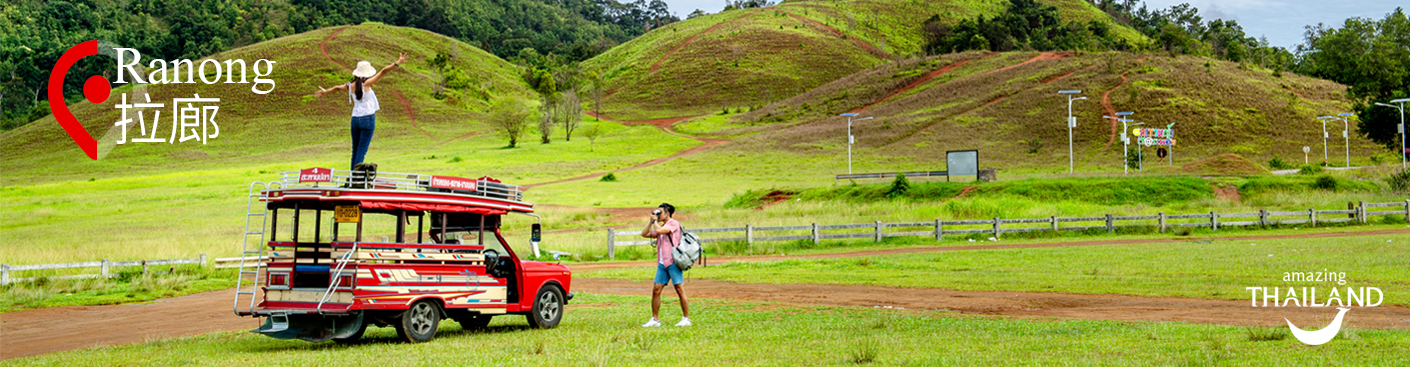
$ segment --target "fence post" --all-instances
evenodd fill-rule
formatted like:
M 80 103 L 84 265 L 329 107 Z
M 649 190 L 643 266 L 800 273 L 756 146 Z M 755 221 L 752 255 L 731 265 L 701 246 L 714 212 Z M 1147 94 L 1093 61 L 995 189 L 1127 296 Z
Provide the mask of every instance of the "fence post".
M 1348 202 L 1347 209 L 1353 211 L 1353 213 L 1349 214 L 1348 213 L 1348 218 L 1351 219 L 1355 219 L 1357 218 L 1357 214 L 1355 212 L 1357 208 L 1355 207 L 1355 203 L 1353 202 Z
M 0 285 L 4 285 L 9 283 L 9 264 L 0 264 Z
M 148 273 L 148 269 L 147 260 L 143 260 L 141 261 L 142 269 L 142 274 L 144 274 L 144 275 Z
M 1058 233 L 1058 222 L 1056 216 L 1054 215 L 1055 216 L 1050 216 L 1051 228 L 1054 233 Z
M 1259 213 L 1260 215 L 1259 217 L 1260 225 L 1264 227 L 1267 227 L 1268 223 L 1267 222 L 1267 213 L 1266 209 L 1261 208 Z
M 1158 215 L 1158 224 L 1160 233 L 1164 233 L 1166 229 L 1167 223 L 1166 217 L 1165 213 L 1161 212 Z
M 943 240 L 943 227 L 942 220 L 938 219 L 935 219 L 935 239 L 937 242 Z
M 1311 209 L 1309 209 L 1310 215 L 1310 220 L 1311 226 L 1315 228 L 1317 225 L 1317 212 L 1315 208 Z
M 608 251 L 609 259 L 615 259 L 615 230 L 611 228 L 607 228 L 608 236 L 608 248 L 607 246 Z
M 753 229 L 752 224 L 746 224 L 745 228 L 746 236 L 746 241 L 751 250 L 754 242 L 753 235 Z
M 1217 231 L 1218 227 L 1218 217 L 1216 212 L 1212 211 L 1210 212 L 1211 224 L 1211 229 Z
M 200 254 L 199 259 L 200 259 L 201 267 L 203 268 L 207 267 L 207 255 L 205 254 Z
M 101 262 L 101 276 L 105 279 L 109 278 L 109 261 L 106 259 L 102 259 Z
M 1368 222 L 1365 203 L 1364 201 L 1360 201 L 1357 209 L 1357 213 L 1361 223 L 1364 224 Z
M 993 226 L 993 230 L 994 236 L 996 239 L 1000 238 L 1001 232 L 1000 228 L 1001 220 L 998 216 L 994 218 Z
M 882 240 L 882 225 L 881 227 L 882 222 L 880 221 L 875 221 L 875 233 L 874 231 L 875 242 L 881 242 Z
M 1107 215 L 1106 213 L 1106 226 L 1109 234 L 1114 233 L 1114 231 L 1113 214 L 1108 213 Z
M 820 232 L 819 227 L 817 223 L 812 223 L 812 227 L 811 232 L 813 242 L 815 245 L 820 243 Z
M 1405 214 L 1405 218 L 1407 222 L 1410 222 L 1410 199 L 1407 199 L 1405 203 L 1405 209 L 1406 207 Z

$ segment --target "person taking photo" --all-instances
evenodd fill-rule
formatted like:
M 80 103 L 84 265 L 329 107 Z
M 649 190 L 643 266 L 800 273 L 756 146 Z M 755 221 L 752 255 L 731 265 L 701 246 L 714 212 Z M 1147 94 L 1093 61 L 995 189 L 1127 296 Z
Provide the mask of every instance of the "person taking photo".
M 642 238 L 656 238 L 657 260 L 652 299 L 652 318 L 642 327 L 658 327 L 662 325 L 659 319 L 662 292 L 668 282 L 672 283 L 680 301 L 682 319 L 675 326 L 690 326 L 688 303 L 683 287 L 683 273 L 673 262 L 673 250 L 682 241 L 683 233 L 680 223 L 673 218 L 675 207 L 665 202 L 653 211 L 649 222 L 641 233 Z

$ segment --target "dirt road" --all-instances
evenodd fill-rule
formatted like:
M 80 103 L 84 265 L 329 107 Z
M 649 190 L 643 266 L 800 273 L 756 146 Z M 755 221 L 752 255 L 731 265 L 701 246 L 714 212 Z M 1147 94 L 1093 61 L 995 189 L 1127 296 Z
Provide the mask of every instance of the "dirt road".
M 692 279 L 688 289 L 691 297 L 810 305 L 871 307 L 888 306 L 909 309 L 949 310 L 962 313 L 1022 317 L 1122 320 L 1177 321 L 1227 325 L 1279 327 L 1285 318 L 1308 330 L 1322 328 L 1336 313 L 1324 308 L 1252 308 L 1247 301 L 1031 292 L 992 292 L 852 285 L 798 284 L 744 284 Z M 158 300 L 147 304 L 66 307 L 19 311 L 0 315 L 0 360 L 96 346 L 135 343 L 143 340 L 197 335 L 217 331 L 252 329 L 257 326 L 252 319 L 234 316 L 231 307 L 233 289 Z M 907 253 L 991 249 L 1114 245 L 1193 241 L 1203 238 L 1085 241 L 1063 243 L 911 248 L 794 256 L 723 257 L 710 259 L 712 264 L 739 261 L 767 261 L 784 259 L 857 257 Z M 1410 308 L 1385 305 L 1373 308 L 1355 308 L 1348 321 L 1348 327 L 1363 329 L 1410 329 Z M 607 279 L 577 278 L 572 291 L 603 294 L 648 295 L 649 283 Z M 1292 235 L 1224 237 L 1219 240 L 1262 240 L 1286 238 L 1318 238 L 1397 234 L 1410 234 L 1410 230 L 1399 229 L 1352 233 L 1316 233 Z M 651 265 L 648 262 L 574 264 L 575 271 Z

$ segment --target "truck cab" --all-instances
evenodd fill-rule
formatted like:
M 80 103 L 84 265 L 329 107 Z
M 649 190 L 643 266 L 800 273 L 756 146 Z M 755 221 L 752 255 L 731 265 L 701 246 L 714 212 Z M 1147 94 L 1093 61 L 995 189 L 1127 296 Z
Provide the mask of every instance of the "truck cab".
M 347 342 L 358 341 L 368 326 L 395 327 L 399 337 L 411 342 L 431 341 L 441 320 L 451 318 L 468 330 L 484 328 L 494 316 L 522 315 L 533 328 L 554 328 L 562 319 L 566 304 L 571 298 L 571 272 L 565 265 L 523 259 L 510 245 L 501 229 L 506 215 L 533 216 L 533 205 L 522 200 L 523 188 L 486 177 L 475 179 L 433 175 L 332 170 L 323 167 L 283 173 L 277 181 L 251 183 L 244 253 L 247 260 L 242 263 L 234 305 L 236 315 L 263 318 L 262 326 L 254 331 L 275 338 Z M 532 224 L 532 251 L 537 252 L 539 223 Z M 381 233 L 365 236 L 374 227 Z

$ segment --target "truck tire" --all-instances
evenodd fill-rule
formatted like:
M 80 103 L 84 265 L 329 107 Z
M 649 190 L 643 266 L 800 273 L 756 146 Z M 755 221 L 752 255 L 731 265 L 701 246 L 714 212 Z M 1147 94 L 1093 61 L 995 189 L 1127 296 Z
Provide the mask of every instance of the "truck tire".
M 545 285 L 538 292 L 533 305 L 531 312 L 527 315 L 528 323 L 531 328 L 539 328 L 546 329 L 556 327 L 561 320 L 563 315 L 564 305 L 564 297 L 562 292 L 556 285 Z
M 441 319 L 441 311 L 439 305 L 431 300 L 422 300 L 415 303 L 401 316 L 396 325 L 399 336 L 412 343 L 426 342 L 434 338 Z

